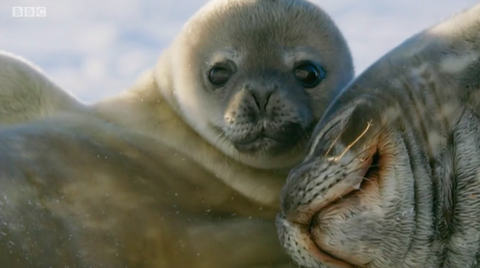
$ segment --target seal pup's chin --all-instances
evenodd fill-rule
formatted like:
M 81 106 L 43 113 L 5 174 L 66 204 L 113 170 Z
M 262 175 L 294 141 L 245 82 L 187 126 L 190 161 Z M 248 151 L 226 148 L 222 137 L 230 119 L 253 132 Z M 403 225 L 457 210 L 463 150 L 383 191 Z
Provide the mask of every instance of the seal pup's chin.
M 300 124 L 290 124 L 290 126 L 284 127 L 280 130 L 275 131 L 270 129 L 264 129 L 256 134 L 250 134 L 241 139 L 233 140 L 232 143 L 235 148 L 241 153 L 253 155 L 257 153 L 262 153 L 272 157 L 280 155 L 290 150 L 295 150 L 295 147 L 300 148 L 304 148 L 306 144 L 308 133 Z
M 276 152 L 280 152 L 285 150 L 285 148 L 291 148 L 295 144 L 289 143 L 284 144 L 277 141 L 270 137 L 261 135 L 261 136 L 250 139 L 240 141 L 232 143 L 239 152 L 249 154 L 254 154 L 260 151 L 270 155 L 271 154 L 276 154 Z

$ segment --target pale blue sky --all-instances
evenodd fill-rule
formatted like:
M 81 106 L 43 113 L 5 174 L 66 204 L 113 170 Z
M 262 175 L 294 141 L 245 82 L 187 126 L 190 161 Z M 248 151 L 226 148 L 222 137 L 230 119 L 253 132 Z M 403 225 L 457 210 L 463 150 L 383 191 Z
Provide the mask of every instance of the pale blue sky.
M 163 49 L 169 44 L 189 17 L 207 1 L 201 0 L 85 0 L 81 1 L 65 0 L 0 0 L 0 50 L 6 50 L 26 57 L 41 67 L 58 85 L 71 92 L 83 101 L 89 102 L 112 95 L 129 87 L 143 70 L 154 65 Z M 331 15 L 345 35 L 353 54 L 357 74 L 389 50 L 417 32 L 479 2 L 473 0 L 313 0 Z M 11 16 L 12 8 L 18 6 L 47 6 L 47 18 L 15 18 Z

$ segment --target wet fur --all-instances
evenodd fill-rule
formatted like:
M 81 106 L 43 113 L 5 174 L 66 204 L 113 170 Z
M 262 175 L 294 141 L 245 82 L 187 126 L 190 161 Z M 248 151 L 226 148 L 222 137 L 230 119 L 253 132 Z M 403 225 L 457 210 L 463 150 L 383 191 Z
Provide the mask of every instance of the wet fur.
M 277 220 L 278 230 L 282 244 L 299 265 L 307 267 L 333 267 L 404 268 L 408 267 L 447 268 L 480 267 L 480 36 L 480 4 L 416 35 L 380 59 L 349 85 L 327 111 L 313 135 L 309 152 L 303 163 L 293 169 L 282 192 L 282 211 Z M 299 230 L 301 225 L 295 223 L 312 217 L 313 210 L 304 210 L 311 204 L 324 202 L 342 183 L 354 187 L 352 173 L 376 152 L 379 154 L 378 171 L 381 178 L 373 183 L 377 186 L 361 190 L 351 199 L 344 199 L 322 211 L 313 227 L 318 237 L 316 244 L 338 259 L 348 259 L 352 266 L 316 261 L 305 247 Z M 373 125 L 354 145 L 348 148 L 365 130 L 370 121 Z M 330 158 L 346 152 L 341 161 Z

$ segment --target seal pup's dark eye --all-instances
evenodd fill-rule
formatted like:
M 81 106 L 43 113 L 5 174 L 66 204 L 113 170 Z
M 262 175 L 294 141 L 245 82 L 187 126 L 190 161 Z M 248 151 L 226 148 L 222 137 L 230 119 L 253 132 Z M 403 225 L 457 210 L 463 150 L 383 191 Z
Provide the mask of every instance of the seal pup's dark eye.
M 316 86 L 322 81 L 325 76 L 325 73 L 323 69 L 319 66 L 311 62 L 300 62 L 294 69 L 294 74 L 296 78 L 304 88 L 312 88 Z
M 211 68 L 209 72 L 208 78 L 211 84 L 212 83 L 215 87 L 220 87 L 226 84 L 226 83 L 233 73 L 233 70 L 228 66 L 220 65 L 216 65 Z

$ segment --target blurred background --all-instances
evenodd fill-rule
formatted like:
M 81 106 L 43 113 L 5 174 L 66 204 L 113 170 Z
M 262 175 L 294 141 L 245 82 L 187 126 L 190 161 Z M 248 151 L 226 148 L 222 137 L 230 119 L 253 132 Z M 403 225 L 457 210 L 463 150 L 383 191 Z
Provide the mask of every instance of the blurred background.
M 117 93 L 132 85 L 141 72 L 155 64 L 160 53 L 171 42 L 186 20 L 208 1 L 204 0 L 84 0 L 80 1 L 66 0 L 0 0 L 0 50 L 6 50 L 25 57 L 41 67 L 54 82 L 75 95 L 82 101 L 88 103 Z M 357 75 L 377 59 L 410 36 L 478 2 L 473 0 L 312 0 L 330 14 L 344 34 L 352 51 Z M 24 6 L 46 7 L 46 17 L 40 18 L 12 17 L 12 7 L 26 7 Z

